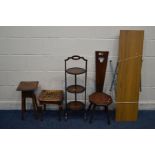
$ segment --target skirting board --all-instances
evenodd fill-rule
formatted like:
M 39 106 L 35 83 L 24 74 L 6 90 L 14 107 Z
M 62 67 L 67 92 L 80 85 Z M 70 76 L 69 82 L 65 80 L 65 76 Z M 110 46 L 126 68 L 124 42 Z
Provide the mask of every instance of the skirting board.
M 20 110 L 21 106 L 21 101 L 0 101 L 0 110 Z M 155 110 L 155 100 L 151 100 L 153 101 L 140 101 L 139 104 L 139 110 Z M 56 110 L 57 108 L 57 106 L 53 105 L 51 106 L 47 106 L 47 109 Z M 33 103 L 29 102 L 27 104 L 27 109 L 32 109 L 32 104 Z M 110 105 L 109 109 L 111 110 L 115 109 L 115 104 L 113 103 L 114 104 Z M 88 107 L 89 103 L 87 100 L 87 105 Z

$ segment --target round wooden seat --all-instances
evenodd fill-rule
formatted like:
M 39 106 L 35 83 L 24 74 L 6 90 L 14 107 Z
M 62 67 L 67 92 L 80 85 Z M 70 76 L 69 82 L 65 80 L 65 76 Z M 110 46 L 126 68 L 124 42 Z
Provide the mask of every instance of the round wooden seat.
M 92 94 L 89 96 L 89 101 L 94 104 L 97 105 L 104 105 L 102 106 L 106 105 L 104 106 L 111 104 L 112 103 L 112 99 L 111 96 L 102 92 L 96 92 Z

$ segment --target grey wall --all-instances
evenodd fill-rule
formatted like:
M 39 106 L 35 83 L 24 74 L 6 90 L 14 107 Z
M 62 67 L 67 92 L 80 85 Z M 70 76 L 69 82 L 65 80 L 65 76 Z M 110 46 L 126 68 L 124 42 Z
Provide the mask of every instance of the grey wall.
M 118 51 L 119 35 L 119 31 L 123 29 L 139 29 L 145 31 L 144 47 L 144 51 L 142 73 L 142 91 L 140 94 L 140 109 L 155 109 L 155 75 L 154 71 L 155 61 L 155 27 L 106 27 L 101 27 L 0 27 L 0 109 L 20 109 L 20 93 L 15 90 L 19 82 L 23 80 L 38 80 L 40 83 L 38 94 L 41 89 L 64 89 L 64 59 L 75 54 L 81 55 L 88 59 L 88 85 L 87 94 L 91 94 L 94 90 L 94 86 L 95 76 L 94 72 L 95 68 L 94 59 L 94 52 L 97 50 L 102 50 L 100 51 L 109 50 L 110 54 L 109 60 L 113 60 L 114 67 L 117 60 Z M 104 91 L 108 92 L 111 83 L 112 75 L 109 63 L 108 64 Z M 83 83 L 82 77 L 80 75 L 79 83 Z M 69 95 L 69 99 L 71 99 L 75 96 Z M 80 94 L 79 99 L 81 99 L 84 97 Z M 71 84 L 73 81 L 69 76 Z

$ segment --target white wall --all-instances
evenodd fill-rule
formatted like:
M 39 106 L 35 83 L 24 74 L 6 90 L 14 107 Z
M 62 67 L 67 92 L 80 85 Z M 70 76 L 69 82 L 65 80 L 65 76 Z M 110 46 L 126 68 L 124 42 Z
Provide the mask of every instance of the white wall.
M 88 59 L 88 77 L 87 96 L 94 91 L 94 83 L 95 75 L 94 77 L 95 61 L 94 54 L 97 49 L 102 51 L 106 50 L 110 51 L 110 55 L 109 60 L 112 59 L 114 66 L 117 59 L 118 49 L 119 35 L 119 31 L 123 29 L 136 29 L 145 30 L 144 48 L 144 52 L 142 74 L 142 91 L 140 94 L 140 109 L 155 109 L 155 75 L 154 71 L 155 61 L 155 27 L 0 27 L 0 109 L 20 109 L 20 93 L 15 90 L 19 82 L 25 80 L 38 80 L 40 84 L 38 93 L 42 89 L 64 89 L 64 60 L 69 56 L 76 54 L 83 56 Z M 104 90 L 109 93 L 108 91 L 110 86 L 112 75 L 110 67 L 108 62 L 108 65 Z M 69 95 L 69 99 L 71 99 L 75 96 Z M 78 97 L 82 100 L 82 94 Z

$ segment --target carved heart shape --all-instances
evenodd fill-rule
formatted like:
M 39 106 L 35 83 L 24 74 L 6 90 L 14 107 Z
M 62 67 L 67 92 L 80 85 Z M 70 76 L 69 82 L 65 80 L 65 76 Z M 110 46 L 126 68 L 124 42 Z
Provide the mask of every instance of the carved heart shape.
M 101 62 L 99 63 L 103 63 L 104 59 L 104 57 L 100 57 L 97 59 Z

